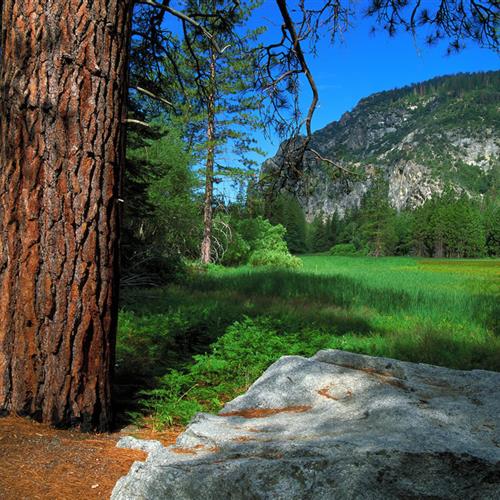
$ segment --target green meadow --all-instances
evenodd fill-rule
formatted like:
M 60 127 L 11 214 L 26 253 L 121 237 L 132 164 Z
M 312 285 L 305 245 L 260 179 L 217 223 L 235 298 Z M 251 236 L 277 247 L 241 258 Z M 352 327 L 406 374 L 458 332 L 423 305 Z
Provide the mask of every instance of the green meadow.
M 148 415 L 156 427 L 187 422 L 196 411 L 216 411 L 228 400 L 243 392 L 270 364 L 283 355 L 312 355 L 320 349 L 332 348 L 462 369 L 484 369 L 500 371 L 500 260 L 442 260 L 401 257 L 376 258 L 314 256 L 302 256 L 303 266 L 297 270 L 243 267 L 235 268 L 210 267 L 202 271 L 193 271 L 180 283 L 157 289 L 130 289 L 123 292 L 117 347 L 117 387 L 123 410 L 131 412 L 138 418 Z

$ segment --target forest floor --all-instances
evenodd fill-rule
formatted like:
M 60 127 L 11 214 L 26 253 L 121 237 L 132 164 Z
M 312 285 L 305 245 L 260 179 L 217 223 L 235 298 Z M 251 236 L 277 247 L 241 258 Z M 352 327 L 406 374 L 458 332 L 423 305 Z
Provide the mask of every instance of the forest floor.
M 173 444 L 181 429 L 171 427 L 167 432 L 157 433 L 147 429 L 137 430 L 129 427 L 111 434 L 84 434 L 74 430 L 60 430 L 20 417 L 0 417 L 0 499 L 5 500 L 66 500 L 83 499 L 88 500 L 109 498 L 116 481 L 122 476 L 126 474 L 134 461 L 143 461 L 147 455 L 140 451 L 116 448 L 117 441 L 124 435 L 133 435 L 140 438 L 161 440 L 165 445 Z

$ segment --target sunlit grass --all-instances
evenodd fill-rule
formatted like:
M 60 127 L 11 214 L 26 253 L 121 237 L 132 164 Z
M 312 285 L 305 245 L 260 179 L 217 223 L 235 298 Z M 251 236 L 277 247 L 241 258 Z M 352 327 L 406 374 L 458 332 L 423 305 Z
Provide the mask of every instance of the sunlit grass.
M 160 289 L 129 291 L 124 295 L 119 327 L 118 350 L 119 377 L 141 380 L 143 387 L 158 388 L 152 400 L 148 399 L 147 408 L 160 416 L 163 423 L 183 422 L 199 409 L 214 411 L 226 400 L 235 396 L 244 385 L 240 377 L 211 351 L 210 344 L 231 334 L 223 342 L 228 352 L 239 353 L 242 359 L 230 366 L 247 366 L 246 371 L 256 377 L 272 361 L 285 354 L 311 355 L 319 349 L 332 348 L 462 369 L 480 368 L 500 371 L 499 296 L 498 261 L 435 261 L 407 258 L 382 258 L 305 256 L 303 269 L 293 271 L 249 268 L 212 268 L 205 273 L 193 274 L 183 283 Z M 177 399 L 192 386 L 196 386 L 181 403 Z M 216 377 L 212 372 L 216 358 L 221 371 Z M 208 357 L 201 360 L 193 361 L 192 356 L 206 353 Z M 252 343 L 252 336 L 258 334 L 261 345 Z M 173 368 L 179 370 L 158 380 Z M 263 363 L 260 348 L 267 353 Z

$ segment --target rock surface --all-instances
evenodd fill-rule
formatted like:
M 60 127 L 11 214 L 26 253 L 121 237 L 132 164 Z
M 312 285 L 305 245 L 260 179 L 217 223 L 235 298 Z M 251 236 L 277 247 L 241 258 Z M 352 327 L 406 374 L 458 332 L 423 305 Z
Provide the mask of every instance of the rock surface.
M 325 350 L 308 359 L 295 356 L 283 357 L 271 366 L 243 395 L 228 403 L 219 415 L 198 414 L 173 447 L 166 448 L 155 442 L 146 443 L 128 438 L 117 445 L 149 451 L 147 462 L 135 462 L 128 475 L 120 479 L 114 488 L 112 499 L 300 499 L 360 498 L 377 499 L 433 497 L 437 498 L 500 499 L 500 373 L 479 370 L 462 371 L 367 356 L 334 350 Z

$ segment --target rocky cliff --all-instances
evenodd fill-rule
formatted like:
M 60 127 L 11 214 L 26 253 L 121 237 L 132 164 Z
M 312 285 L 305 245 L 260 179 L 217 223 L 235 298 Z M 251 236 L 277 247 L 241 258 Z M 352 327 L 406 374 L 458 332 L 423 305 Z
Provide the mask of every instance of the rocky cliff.
M 487 195 L 496 192 L 500 169 L 500 71 L 442 77 L 400 89 L 374 94 L 360 101 L 352 111 L 313 134 L 310 147 L 354 174 L 342 172 L 308 151 L 299 169 L 301 175 L 291 175 L 286 168 L 287 143 L 283 143 L 275 157 L 267 160 L 262 167 L 262 179 L 280 176 L 285 189 L 295 194 L 310 221 L 317 214 L 344 216 L 347 210 L 359 207 L 362 198 L 377 180 L 386 183 L 389 203 L 398 210 L 415 208 L 434 195 L 442 192 L 446 187 L 475 196 Z

